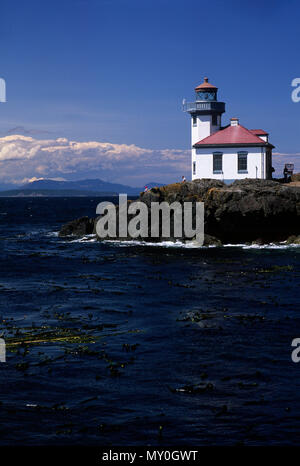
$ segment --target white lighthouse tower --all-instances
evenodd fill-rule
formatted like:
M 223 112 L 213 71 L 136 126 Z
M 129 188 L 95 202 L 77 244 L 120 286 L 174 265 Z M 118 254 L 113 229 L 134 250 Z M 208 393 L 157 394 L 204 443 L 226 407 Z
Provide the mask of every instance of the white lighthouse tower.
M 216 179 L 224 181 L 232 181 L 236 179 L 253 178 L 272 179 L 272 150 L 274 146 L 268 141 L 268 133 L 260 129 L 249 130 L 240 124 L 238 118 L 231 118 L 229 126 L 221 127 L 221 117 L 225 110 L 225 103 L 217 101 L 217 94 L 218 88 L 208 82 L 208 78 L 204 78 L 204 82 L 195 88 L 196 97 L 194 102 L 184 103 L 183 110 L 191 115 L 191 137 L 192 179 L 199 179 L 203 178 Z
M 217 94 L 218 88 L 208 82 L 208 78 L 204 77 L 204 82 L 195 88 L 195 101 L 184 105 L 184 111 L 190 113 L 191 117 L 191 139 L 192 146 L 206 137 L 220 130 L 221 126 L 221 116 L 225 111 L 225 102 L 217 102 Z

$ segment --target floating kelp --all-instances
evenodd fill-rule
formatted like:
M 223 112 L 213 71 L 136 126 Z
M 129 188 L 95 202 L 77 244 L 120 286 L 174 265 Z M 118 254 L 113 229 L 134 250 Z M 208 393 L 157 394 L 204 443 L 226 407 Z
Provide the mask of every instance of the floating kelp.
M 39 331 L 39 329 L 34 329 L 34 333 L 32 332 L 26 332 L 22 333 L 16 337 L 6 338 L 6 346 L 8 350 L 19 345 L 34 345 L 48 343 L 60 343 L 58 342 L 67 343 L 94 343 L 99 336 L 95 336 L 87 334 L 80 334 L 77 329 L 72 329 L 58 328 L 48 332 Z
M 293 271 L 294 269 L 295 268 L 291 265 L 281 265 L 283 266 L 277 265 L 273 265 L 268 268 L 256 270 L 258 271 L 255 272 L 260 273 L 276 273 Z

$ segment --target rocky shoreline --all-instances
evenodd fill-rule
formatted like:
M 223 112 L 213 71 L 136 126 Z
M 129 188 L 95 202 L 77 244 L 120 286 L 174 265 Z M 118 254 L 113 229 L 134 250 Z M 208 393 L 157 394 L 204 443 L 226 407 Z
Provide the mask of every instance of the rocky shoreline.
M 189 182 L 172 184 L 161 187 L 153 188 L 147 192 L 141 192 L 138 200 L 150 207 L 152 202 L 166 202 L 170 204 L 176 201 L 181 203 L 186 202 L 204 202 L 205 210 L 205 238 L 204 245 L 214 245 L 248 243 L 256 243 L 261 244 L 286 241 L 290 243 L 300 244 L 300 187 L 283 184 L 275 181 L 246 179 L 227 185 L 220 181 L 208 179 L 202 179 Z M 81 217 L 62 226 L 58 236 L 62 237 L 71 235 L 79 237 L 90 234 L 96 234 L 96 218 Z M 150 237 L 139 239 L 154 242 Z M 175 242 L 174 236 L 167 239 Z M 161 237 L 155 241 L 167 240 Z M 129 240 L 134 238 L 127 237 L 122 239 Z

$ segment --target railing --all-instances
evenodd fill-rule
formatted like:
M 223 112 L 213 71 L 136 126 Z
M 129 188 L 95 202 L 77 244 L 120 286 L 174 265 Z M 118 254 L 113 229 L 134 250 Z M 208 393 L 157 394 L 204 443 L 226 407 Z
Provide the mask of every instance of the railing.
M 212 102 L 200 102 L 194 101 L 196 102 L 188 102 L 183 104 L 183 111 L 192 113 L 194 112 L 201 111 L 214 110 L 220 112 L 225 112 L 225 103 L 223 102 L 216 102 L 218 101 Z

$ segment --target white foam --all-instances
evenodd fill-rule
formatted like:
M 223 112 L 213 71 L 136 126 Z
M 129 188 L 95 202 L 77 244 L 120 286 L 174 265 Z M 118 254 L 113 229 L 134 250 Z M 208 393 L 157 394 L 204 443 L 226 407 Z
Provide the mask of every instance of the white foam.
M 211 245 L 206 246 L 200 245 L 194 241 L 183 242 L 178 240 L 174 242 L 172 241 L 168 241 L 154 242 L 138 240 L 124 240 L 111 239 L 99 241 L 99 245 L 101 243 L 117 245 L 120 247 L 128 247 L 141 246 L 154 247 L 171 248 L 194 249 L 228 248 L 253 249 L 253 250 L 268 249 L 283 249 L 300 248 L 300 244 L 287 244 L 287 242 L 263 244 L 264 245 L 256 244 L 247 244 L 243 243 L 233 244 L 229 243 L 221 246 Z M 71 240 L 70 243 L 86 243 L 97 242 L 97 236 L 94 234 L 90 234 L 82 237 Z M 53 232 L 48 234 L 48 236 L 58 236 L 58 232 Z
M 90 235 L 86 235 L 81 238 L 80 238 L 75 239 L 69 242 L 73 243 L 85 243 L 96 242 L 97 240 L 97 238 L 95 234 L 88 234 Z
M 103 240 L 103 242 L 107 244 L 111 243 L 119 245 L 120 247 L 135 246 L 161 247 L 168 248 L 175 248 L 196 249 L 200 249 L 223 248 L 221 247 L 228 248 L 255 249 L 281 249 L 300 248 L 300 244 L 286 244 L 286 242 L 278 243 L 272 243 L 260 245 L 258 244 L 247 244 L 243 243 L 235 244 L 225 244 L 221 246 L 212 245 L 206 246 L 201 246 L 195 242 L 191 241 L 186 243 L 179 241 L 173 242 L 171 241 L 153 242 L 134 240 L 123 241 L 121 240 Z
M 282 249 L 299 248 L 300 246 L 299 244 L 287 244 L 286 242 L 282 242 L 280 243 L 271 243 L 259 245 L 260 244 L 227 244 L 223 245 L 223 247 L 227 247 L 247 249 Z
M 46 235 L 46 236 L 51 237 L 58 237 L 59 233 L 59 231 L 55 231 L 51 232 L 47 232 Z
M 151 242 L 138 240 L 130 240 L 126 241 L 120 240 L 103 240 L 102 242 L 106 243 L 107 244 L 111 243 L 119 245 L 120 247 L 131 246 L 144 246 L 153 247 L 176 248 L 185 248 L 192 249 L 207 248 L 207 246 L 201 246 L 195 242 L 186 242 L 186 243 L 179 241 L 175 242 L 171 241 Z M 208 246 L 211 247 L 216 247 L 214 246 Z

